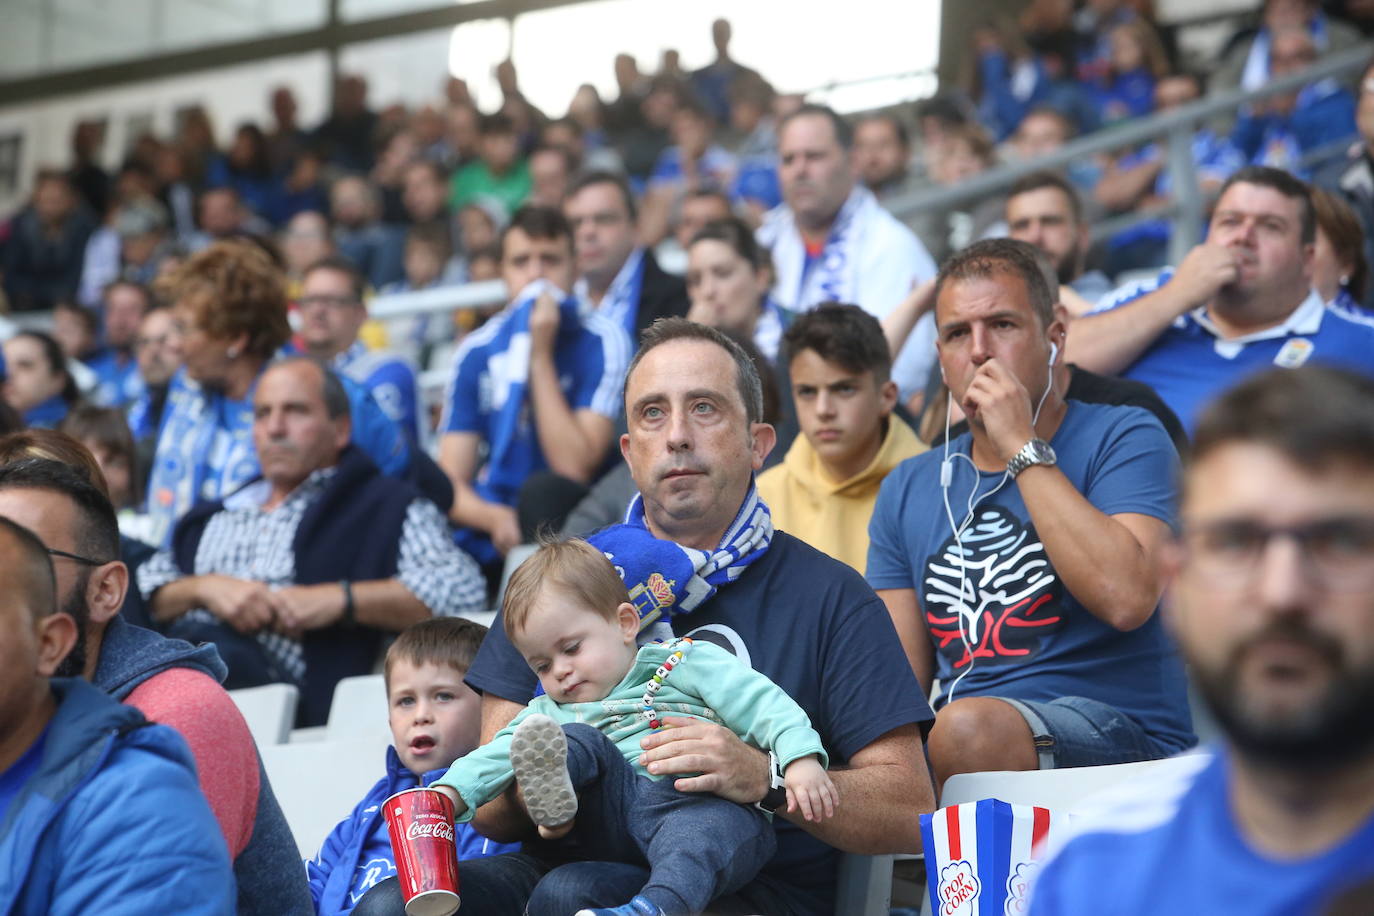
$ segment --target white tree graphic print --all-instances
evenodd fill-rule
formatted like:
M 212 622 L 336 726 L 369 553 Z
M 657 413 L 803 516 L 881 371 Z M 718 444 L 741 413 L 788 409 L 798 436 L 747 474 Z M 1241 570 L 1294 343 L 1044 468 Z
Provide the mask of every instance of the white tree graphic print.
M 952 534 L 926 562 L 923 603 L 929 629 L 939 651 L 947 655 L 956 670 L 967 666 L 972 658 L 1005 662 L 1023 660 L 1038 653 L 1041 638 L 1060 627 L 1063 619 L 1052 604 L 1061 587 L 1032 526 L 1024 525 L 1003 506 L 979 507 L 973 521 L 961 535 L 962 549 Z

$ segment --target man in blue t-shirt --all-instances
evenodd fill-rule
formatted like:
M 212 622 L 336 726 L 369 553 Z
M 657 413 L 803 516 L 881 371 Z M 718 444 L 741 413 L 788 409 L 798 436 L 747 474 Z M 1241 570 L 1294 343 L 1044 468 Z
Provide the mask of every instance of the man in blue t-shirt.
M 440 424 L 439 462 L 456 488 L 450 519 L 462 527 L 459 544 L 485 566 L 499 562 L 500 556 L 524 540 L 515 508 L 519 491 L 532 474 L 546 470 L 577 483 L 589 483 L 606 462 L 621 404 L 621 385 L 629 354 L 626 333 L 599 313 L 580 314 L 575 301 L 566 295 L 573 282 L 572 234 L 566 219 L 555 209 L 527 205 L 516 212 L 501 237 L 501 275 L 514 299 L 508 307 L 465 338 L 457 351 Z
M 935 313 L 940 366 L 952 397 L 968 418 L 971 432 L 901 465 L 884 480 L 871 522 L 867 577 L 891 612 L 910 662 L 925 688 L 938 676 L 942 686 L 928 749 L 938 782 L 963 772 L 1091 765 L 1163 757 L 1193 744 L 1182 669 L 1154 614 L 1160 590 L 1154 559 L 1170 528 L 1177 455 L 1159 422 L 1144 410 L 1066 401 L 1052 381 L 1065 331 L 1066 310 L 1055 302 L 1041 256 L 1027 242 L 988 239 L 947 260 L 937 283 Z
M 352 262 L 340 256 L 330 256 L 308 267 L 302 276 L 302 291 L 296 303 L 301 322 L 299 335 L 304 351 L 365 388 L 385 414 L 404 431 L 412 443 L 424 443 L 429 424 L 420 416 L 421 402 L 415 368 L 400 354 L 368 349 L 358 336 L 369 316 L 364 296 L 367 281 Z
M 1108 887 L 1114 916 L 1162 913 L 1367 913 L 1374 880 L 1374 663 L 1374 381 L 1347 371 L 1315 367 L 1291 372 L 1271 371 L 1247 381 L 1210 406 L 1198 425 L 1181 508 L 1181 537 L 1165 551 L 1166 618 L 1225 737 L 1221 746 L 1161 775 L 1147 775 L 1095 802 L 1071 823 L 1066 843 L 1045 863 L 1033 891 L 1031 913 L 1049 916 L 1102 913 Z
M 1092 313 L 1074 321 L 1066 350 L 1070 361 L 1093 372 L 1122 375 L 1151 385 L 1189 430 L 1195 424 L 1200 405 L 1246 376 L 1271 366 L 1294 368 L 1308 363 L 1338 365 L 1374 376 L 1374 320 L 1362 313 L 1324 304 L 1311 285 L 1315 232 L 1314 209 L 1306 186 L 1286 172 L 1253 165 L 1235 173 L 1224 185 L 1211 219 L 1208 238 L 1189 252 L 1176 270 L 1165 269 L 1157 278 L 1113 293 Z
M 768 754 L 746 745 L 725 728 L 696 720 L 664 720 L 672 727 L 644 739 L 644 762 L 653 774 L 675 776 L 680 791 L 709 791 L 732 801 L 774 809 L 779 851 L 756 879 L 727 900 L 713 902 L 712 912 L 818 916 L 835 913 L 836 847 L 870 854 L 916 850 L 918 815 L 933 809 L 934 799 L 920 740 L 931 713 L 904 659 L 885 608 L 855 571 L 771 526 L 766 507 L 756 498 L 752 478 L 775 441 L 772 427 L 761 422 L 762 390 L 752 360 L 718 331 L 677 318 L 653 324 L 629 370 L 625 392 L 629 424 L 620 446 L 643 498 L 635 523 L 618 526 L 591 538 L 622 567 L 633 600 L 675 633 L 724 647 L 783 688 L 806 711 L 830 755 L 841 804 L 834 819 L 816 825 L 779 805 Z M 646 882 L 647 868 L 592 861 L 575 847 L 533 844 L 518 853 L 463 863 L 464 912 L 471 916 L 528 912 L 534 916 L 564 916 L 583 907 L 611 906 L 629 900 Z M 482 740 L 487 741 L 533 697 L 538 679 L 506 637 L 498 618 L 483 644 L 465 682 L 482 693 Z M 513 791 L 476 812 L 478 831 L 504 842 L 536 835 Z M 738 545 L 737 537 L 751 545 L 728 566 L 712 563 L 718 554 Z M 666 577 L 656 560 L 696 567 Z M 602 541 L 614 531 L 624 542 Z

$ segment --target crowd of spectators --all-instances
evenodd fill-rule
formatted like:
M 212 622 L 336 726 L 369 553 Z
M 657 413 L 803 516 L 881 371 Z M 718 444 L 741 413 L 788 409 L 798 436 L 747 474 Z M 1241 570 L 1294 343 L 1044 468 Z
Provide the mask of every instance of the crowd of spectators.
M 722 912 L 833 913 L 836 852 L 915 852 L 918 820 L 957 773 L 1099 765 L 1162 758 L 1195 745 L 1185 662 L 1199 672 L 1242 775 L 1199 774 L 1265 794 L 1250 766 L 1299 775 L 1315 755 L 1336 776 L 1369 762 L 1370 733 L 1343 701 L 1371 697 L 1374 521 L 1337 511 L 1317 473 L 1336 467 L 1363 509 L 1369 485 L 1367 378 L 1374 377 L 1374 63 L 1352 84 L 1320 79 L 1197 128 L 1192 145 L 1197 187 L 1176 186 L 1162 139 L 1027 174 L 1005 193 L 935 211 L 888 210 L 922 188 L 953 185 L 1005 162 L 1031 162 L 1081 135 L 1304 69 L 1371 25 L 1334 18 L 1313 0 L 1268 0 L 1207 73 L 1187 72 L 1148 2 L 1033 0 L 1018 22 L 990 22 L 971 32 L 965 84 L 918 103 L 850 118 L 775 88 L 731 55 L 729 22 L 714 23 L 715 61 L 689 74 L 668 54 L 657 74 L 617 56 L 615 100 L 578 86 L 565 116 L 550 118 L 522 95 L 513 63 L 498 66 L 501 107 L 482 112 L 456 78 L 435 106 L 373 110 L 361 75 L 340 78 L 327 119 L 306 130 L 288 86 L 271 92 L 269 124 L 241 123 L 221 149 L 208 107 L 187 112 L 173 137 L 141 136 L 114 172 L 105 171 L 100 123 L 78 125 L 67 169 L 44 168 L 0 237 L 6 317 L 0 314 L 0 553 L 7 582 L 1 650 L 0 825 L 52 780 L 81 779 L 90 795 L 67 800 L 70 822 L 124 773 L 156 785 L 132 808 L 187 811 L 167 865 L 204 888 L 204 912 L 399 913 L 399 894 L 376 810 L 361 804 L 303 870 L 245 725 L 224 690 L 280 682 L 300 688 L 299 726 L 322 724 L 337 680 L 385 665 L 395 749 L 369 797 L 419 783 L 502 731 L 547 683 L 498 622 L 486 635 L 454 620 L 487 610 L 513 548 L 549 537 L 586 537 L 614 563 L 647 638 L 712 640 L 773 681 L 809 714 L 842 801 L 835 817 L 812 821 L 772 800 L 777 854 L 720 902 Z M 496 792 L 464 830 L 464 911 L 558 913 L 616 905 L 645 883 L 644 862 L 584 862 L 597 838 L 537 833 L 517 794 Z M 1295 649 L 1248 668 L 1206 647 L 1207 626 L 1166 620 L 1161 600 L 1176 581 L 1181 608 L 1201 607 L 1218 569 L 1271 563 L 1275 539 L 1294 540 L 1312 566 L 1312 594 L 1340 586 L 1344 619 L 1323 631 L 1307 594 L 1280 593 L 1278 572 L 1253 580 L 1269 639 L 1335 653 L 1332 663 Z M 644 738 L 641 776 L 765 807 L 782 778 L 767 751 L 700 717 Z M 1329 804 L 1365 813 L 1278 864 L 1287 894 L 1325 891 L 1334 848 L 1348 879 L 1374 877 L 1366 836 L 1369 787 L 1340 782 Z M 81 891 L 79 911 L 140 892 L 102 848 L 79 883 L 48 863 L 20 898 L 38 913 Z M 387 320 L 368 314 L 374 297 L 500 280 L 503 304 Z M 1262 511 L 1242 485 L 1181 493 L 1180 472 L 1195 444 L 1205 450 L 1198 480 L 1251 475 L 1237 449 L 1290 482 L 1288 513 Z M 1072 912 L 1091 867 L 1109 823 L 1056 862 L 1042 912 Z M 1168 266 L 1172 221 L 1151 212 L 1186 193 L 1208 200 L 1204 241 Z M 1302 424 L 1302 397 L 1332 399 L 1311 420 L 1316 452 L 1264 423 Z M 1318 715 L 1294 723 L 1282 692 L 1298 682 Z M 107 811 L 80 834 L 137 833 Z M 1146 217 L 1099 239 L 1094 226 L 1128 212 Z M 426 368 L 446 370 L 438 398 L 420 389 Z M 51 835 L 23 857 L 59 860 Z M 43 742 L 83 765 L 57 770 Z M 1 825 L 0 850 L 22 842 Z

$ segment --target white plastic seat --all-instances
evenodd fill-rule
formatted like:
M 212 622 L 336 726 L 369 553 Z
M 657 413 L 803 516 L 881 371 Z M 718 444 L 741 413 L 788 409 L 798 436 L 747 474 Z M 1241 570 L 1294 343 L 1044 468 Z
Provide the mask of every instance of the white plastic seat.
M 515 570 L 539 548 L 537 544 L 522 544 L 514 547 L 508 552 L 504 562 L 502 575 L 497 592 L 494 610 L 499 611 L 504 599 L 504 595 L 510 579 Z
M 294 722 L 299 696 L 299 689 L 292 684 L 279 683 L 235 690 L 229 693 L 248 725 L 251 734 L 259 747 L 284 743 L 289 740 L 290 732 Z
M 364 739 L 379 740 L 384 744 L 391 742 L 386 691 L 383 674 L 344 677 L 335 686 L 324 737 L 325 741 L 343 741 Z
M 372 786 L 385 773 L 384 746 L 365 739 L 348 741 L 327 741 L 281 744 L 262 747 L 260 751 L 268 777 L 302 857 L 313 857 L 325 838 L 338 822 L 347 816 Z

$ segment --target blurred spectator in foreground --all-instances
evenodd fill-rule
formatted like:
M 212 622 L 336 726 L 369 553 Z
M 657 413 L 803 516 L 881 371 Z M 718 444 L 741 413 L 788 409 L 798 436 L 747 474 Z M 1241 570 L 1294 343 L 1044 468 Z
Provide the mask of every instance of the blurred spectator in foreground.
M 86 243 L 96 226 L 95 219 L 76 193 L 69 178 L 61 172 L 46 170 L 37 175 L 30 202 L 10 223 L 9 236 L 0 252 L 0 269 L 10 308 L 15 311 L 47 310 L 60 300 L 74 300 L 78 289 Z
M 54 429 L 72 407 L 80 401 L 80 393 L 61 348 L 52 337 L 39 331 L 22 330 L 3 342 L 3 351 L 6 375 L 3 385 L 4 398 L 13 409 L 20 413 L 26 426 Z
M 751 222 L 758 222 L 764 213 L 778 205 L 782 200 L 777 171 L 777 142 L 774 106 L 777 96 L 771 85 L 759 75 L 754 74 L 735 80 L 731 92 L 730 126 L 739 139 L 735 152 L 739 166 L 733 196 L 743 202 Z
M 1271 96 L 1250 104 L 1236 125 L 1231 140 L 1251 163 L 1283 169 L 1303 177 L 1341 154 L 1330 147 L 1355 133 L 1355 101 L 1351 93 L 1330 77 L 1305 85 L 1301 89 Z M 1303 71 L 1317 61 L 1318 45 L 1305 28 L 1285 27 L 1273 31 L 1269 45 L 1270 77 L 1275 78 Z M 1328 157 L 1313 162 L 1310 155 L 1323 153 Z
M 531 186 L 528 165 L 520 154 L 517 135 L 510 119 L 503 114 L 484 116 L 480 123 L 479 159 L 461 168 L 452 175 L 449 203 L 456 210 L 484 198 L 491 198 L 499 202 L 507 213 L 514 211 L 529 196 Z
M 331 214 L 334 224 L 334 241 L 340 254 L 352 261 L 376 289 L 403 278 L 404 232 L 400 227 L 384 224 L 380 218 L 380 201 L 375 188 L 361 176 L 346 176 L 336 181 L 331 190 Z
M 1312 267 L 1312 285 L 1327 304 L 1349 309 L 1365 307 L 1369 275 L 1365 234 L 1352 208 L 1334 192 L 1319 188 L 1312 188 L 1312 198 L 1317 224 Z
M 115 408 L 81 405 L 70 411 L 60 424 L 59 431 L 76 440 L 90 452 L 97 464 L 103 477 L 111 503 L 118 514 L 130 510 L 142 503 L 144 475 L 138 462 L 135 444 L 123 412 Z
M 1331 163 L 1318 171 L 1313 180 L 1315 185 L 1336 191 L 1351 205 L 1363 228 L 1365 237 L 1365 259 L 1374 264 L 1374 64 L 1367 66 L 1360 76 L 1355 119 L 1358 137 L 1340 160 Z
M 75 619 L 56 604 L 53 560 L 44 544 L 29 530 L 6 518 L 0 520 L 0 571 L 7 585 L 0 601 L 0 653 L 6 661 L 0 715 L 5 724 L 5 743 L 0 749 L 0 774 L 9 826 L 0 839 L 4 865 L 0 880 L 10 890 L 8 903 L 17 912 L 156 910 L 164 907 L 209 916 L 234 909 L 234 881 L 229 858 L 210 809 L 196 784 L 195 763 L 183 740 L 169 727 L 149 725 L 137 710 L 119 704 L 80 679 L 53 678 L 79 639 Z

